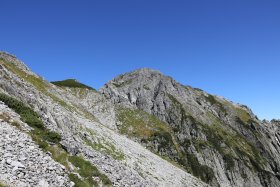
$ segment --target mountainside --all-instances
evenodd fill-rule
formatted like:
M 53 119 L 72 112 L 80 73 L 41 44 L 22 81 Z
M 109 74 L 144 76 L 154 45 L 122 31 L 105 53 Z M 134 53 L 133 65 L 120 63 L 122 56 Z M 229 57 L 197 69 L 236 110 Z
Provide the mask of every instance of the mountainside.
M 201 90 L 182 85 L 171 78 L 163 75 L 160 72 L 148 69 L 141 69 L 134 72 L 122 75 L 107 83 L 101 90 L 105 97 L 109 99 L 114 103 L 118 119 L 118 128 L 120 132 L 135 140 L 152 151 L 163 157 L 176 162 L 187 171 L 206 182 L 214 186 L 280 186 L 280 180 L 279 169 L 280 163 L 279 123 L 260 122 L 247 106 L 235 104 L 225 99 L 208 94 Z
M 280 186 L 280 122 L 276 120 L 270 122 L 258 120 L 248 107 L 233 103 L 223 98 L 211 95 L 201 90 L 183 85 L 157 71 L 146 69 L 142 69 L 119 76 L 106 84 L 98 91 L 73 79 L 58 81 L 50 83 L 29 70 L 24 64 L 15 57 L 0 51 L 0 186 L 107 186 L 203 186 L 264 186 L 275 187 Z

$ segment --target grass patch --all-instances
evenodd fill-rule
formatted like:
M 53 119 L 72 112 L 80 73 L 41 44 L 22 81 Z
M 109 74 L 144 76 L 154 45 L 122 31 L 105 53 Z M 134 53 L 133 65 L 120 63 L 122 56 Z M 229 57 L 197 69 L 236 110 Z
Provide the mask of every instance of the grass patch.
M 124 86 L 132 83 L 132 80 L 128 80 L 120 83 L 114 83 L 116 82 L 112 83 L 115 87 L 119 88 L 117 87 L 123 87 Z
M 85 88 L 91 90 L 96 90 L 91 87 L 77 81 L 78 80 L 72 79 L 65 79 L 67 80 L 60 81 L 56 81 L 50 82 L 53 84 L 60 87 L 64 87 L 77 88 Z
M 42 137 L 43 140 L 46 141 L 53 143 L 57 143 L 61 141 L 61 137 L 58 133 L 51 131 L 50 131 L 44 127 L 44 125 L 39 116 L 35 111 L 28 106 L 26 105 L 22 102 L 14 98 L 2 93 L 0 93 L 0 100 L 3 102 L 10 108 L 20 115 L 22 121 L 26 123 L 31 127 L 33 128 L 32 133 L 34 135 Z M 20 125 L 15 123 L 17 122 L 13 122 L 12 125 L 16 126 Z
M 13 63 L 8 62 L 3 59 L 0 59 L 3 63 L 6 68 L 10 71 L 34 86 L 37 90 L 41 92 L 50 97 L 54 102 L 58 102 L 57 103 L 71 111 L 75 110 L 75 108 L 71 106 L 64 101 L 60 99 L 54 95 L 48 92 L 46 83 L 45 83 L 43 79 L 40 78 L 30 74 L 28 74 L 14 65 Z
M 51 146 L 47 145 L 44 149 L 45 151 L 49 151 L 52 155 L 52 158 L 56 161 L 64 166 L 69 170 L 70 169 L 69 165 L 69 161 L 68 160 L 69 154 L 62 148 L 60 144 L 56 144 L 58 145 Z
M 71 156 L 67 159 L 77 168 L 77 171 L 79 174 L 83 179 L 81 180 L 77 179 L 79 178 L 73 174 L 70 174 L 69 177 L 73 179 L 73 180 L 77 182 L 75 186 L 77 187 L 92 186 L 97 186 L 97 182 L 93 180 L 93 177 L 99 177 L 102 181 L 104 185 L 108 186 L 112 186 L 112 184 L 110 180 L 108 179 L 106 175 L 100 173 L 96 167 L 92 165 L 89 161 L 84 160 L 82 157 L 75 156 Z
M 161 121 L 157 118 L 155 116 L 151 115 L 144 111 L 136 109 L 134 110 L 126 108 L 118 108 L 117 111 L 117 117 L 121 124 L 118 128 L 121 133 L 124 134 L 128 135 L 128 137 L 137 137 L 143 139 L 147 139 L 152 136 L 157 132 L 170 132 L 170 131 L 165 123 Z
M 235 110 L 236 112 L 238 117 L 245 123 L 247 123 L 251 118 L 251 117 L 248 112 L 243 109 L 236 107 L 235 106 Z
M 155 117 L 141 110 L 135 110 L 120 108 L 122 109 L 118 109 L 117 115 L 119 120 L 122 122 L 122 126 L 118 128 L 120 128 L 120 132 L 129 135 L 129 137 L 142 137 L 141 141 L 145 143 L 154 142 L 158 142 L 158 148 L 159 149 L 155 150 L 149 147 L 148 148 L 163 158 L 174 164 L 174 160 L 178 166 L 178 163 L 182 167 L 202 180 L 209 183 L 211 181 L 215 178 L 213 170 L 207 166 L 199 164 L 198 160 L 194 155 L 186 153 L 182 153 L 179 148 L 174 144 L 176 144 L 172 138 L 172 132 L 165 124 Z M 177 109 L 179 109 L 184 120 L 188 120 L 193 123 L 198 124 L 193 117 L 187 115 L 182 105 L 174 98 L 171 95 L 170 98 Z M 161 155 L 160 152 L 162 150 L 171 150 L 173 147 L 177 152 L 177 160 L 175 155 L 173 155 L 173 158 L 167 157 L 165 155 Z M 188 147 L 192 144 L 192 140 L 186 140 L 180 145 L 178 147 Z M 208 146 L 206 141 L 197 140 L 197 145 L 201 147 Z
M 17 113 L 21 116 L 21 120 L 28 124 L 29 125 L 34 128 L 43 129 L 44 127 L 43 123 L 42 122 L 39 117 L 39 115 L 30 108 L 20 101 L 5 94 L 1 93 L 0 94 L 0 100 L 6 104 L 9 108 L 11 108 Z
M 214 124 L 210 126 L 206 125 L 203 125 L 203 131 L 205 134 L 210 145 L 220 153 L 223 157 L 226 167 L 226 169 L 230 170 L 234 168 L 234 160 L 236 159 L 241 160 L 245 159 L 243 157 L 247 158 L 251 161 L 251 165 L 258 170 L 263 167 L 266 162 L 263 158 L 258 150 L 249 142 L 242 136 L 237 132 L 231 129 L 227 129 L 223 128 L 221 124 Z M 224 146 L 221 145 L 224 144 Z M 238 158 L 235 157 L 237 156 Z
M 85 143 L 90 146 L 95 150 L 99 151 L 103 153 L 111 156 L 116 160 L 125 160 L 125 155 L 123 153 L 116 150 L 115 146 L 107 142 L 101 142 L 103 143 L 99 142 L 100 143 L 93 142 L 89 140 L 87 140 L 86 138 Z
M 2 183 L 0 183 L 0 187 L 8 187 Z
M 225 108 L 222 103 L 221 103 L 212 95 L 209 95 L 205 96 L 206 101 L 208 101 L 213 107 L 214 105 L 219 107 L 219 108 L 223 113 L 227 114 L 227 110 Z
M 20 77 L 21 78 L 25 80 L 35 86 L 38 90 L 42 92 L 46 92 L 46 89 L 44 81 L 40 78 L 30 74 L 28 74 L 22 70 L 20 69 L 12 63 L 8 62 L 3 59 L 0 60 L 4 61 L 4 66 L 9 70 Z
M 173 136 L 173 132 L 168 126 L 168 125 L 163 122 L 156 117 L 142 110 L 134 109 L 123 108 L 119 107 L 121 108 L 117 108 L 117 117 L 121 124 L 118 128 L 121 134 L 125 134 L 130 138 L 136 139 L 143 144 L 146 144 L 147 148 L 153 152 L 159 154 L 164 153 L 160 156 L 171 156 L 166 154 L 166 150 L 174 150 L 175 157 L 179 157 L 180 152 L 180 148 Z M 157 146 L 154 146 L 154 142 L 157 142 Z

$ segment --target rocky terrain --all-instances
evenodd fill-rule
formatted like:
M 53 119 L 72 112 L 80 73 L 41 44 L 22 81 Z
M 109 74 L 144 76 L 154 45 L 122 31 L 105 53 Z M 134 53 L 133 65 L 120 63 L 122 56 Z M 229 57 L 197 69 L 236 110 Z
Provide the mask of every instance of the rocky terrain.
M 234 103 L 223 98 L 211 95 L 201 90 L 182 85 L 171 78 L 155 70 L 143 69 L 121 75 L 106 84 L 98 91 L 71 79 L 57 82 L 50 83 L 31 71 L 20 61 L 16 57 L 0 51 L 0 186 L 133 186 L 233 186 L 264 186 L 275 187 L 280 186 L 280 122 L 276 120 L 270 121 L 260 121 L 247 106 Z
M 68 177 L 65 171 L 65 167 L 56 162 L 48 155 L 43 153 L 43 152 L 32 140 L 26 133 L 22 132 L 14 126 L 10 125 L 12 123 L 22 123 L 22 126 L 27 125 L 20 121 L 20 117 L 12 111 L 6 106 L 2 103 L 0 103 L 0 114 L 2 117 L 1 121 L 0 134 L 0 181 L 3 181 L 10 186 L 20 186 L 24 187 L 31 186 L 38 186 L 42 187 L 48 184 L 51 186 L 73 186 Z
M 77 186 L 206 186 L 205 183 L 173 164 L 163 159 L 159 156 L 151 152 L 139 144 L 118 133 L 115 122 L 115 117 L 113 103 L 105 98 L 101 93 L 85 88 L 81 89 L 77 88 L 67 88 L 56 86 L 46 81 L 42 78 L 32 72 L 21 62 L 13 56 L 6 53 L 0 53 L 0 86 L 1 100 L 9 107 L 4 110 L 11 110 L 17 112 L 21 119 L 29 125 L 29 132 L 21 131 L 27 135 L 26 139 L 31 138 L 30 144 L 37 144 L 41 150 L 45 157 L 51 156 L 55 165 L 59 163 L 65 167 L 61 174 L 66 177 L 60 180 L 68 181 L 67 185 L 71 185 L 71 181 Z M 0 182 L 9 187 L 22 181 L 17 178 L 17 173 L 10 173 L 9 170 L 5 170 L 6 178 L 0 178 Z M 59 170 L 50 180 L 45 179 L 43 173 L 40 177 L 33 176 L 34 183 L 26 183 L 31 186 L 44 180 L 44 186 L 51 186 L 59 175 Z M 0 127 L 1 131 L 5 131 L 5 125 L 16 131 L 15 126 L 18 130 L 25 129 L 20 125 L 13 126 L 12 122 L 2 122 Z M 4 147 L 2 151 L 8 152 Z M 15 144 L 21 143 L 16 141 Z

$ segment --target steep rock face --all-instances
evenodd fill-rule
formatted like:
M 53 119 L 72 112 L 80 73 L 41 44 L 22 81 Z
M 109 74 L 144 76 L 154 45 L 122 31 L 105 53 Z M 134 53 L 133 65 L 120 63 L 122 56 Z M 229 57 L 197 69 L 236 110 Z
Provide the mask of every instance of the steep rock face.
M 181 85 L 171 78 L 163 75 L 160 72 L 148 69 L 141 69 L 136 71 L 126 74 L 120 76 L 107 83 L 100 91 L 104 96 L 112 101 L 115 105 L 116 115 L 118 119 L 117 126 L 120 132 L 137 141 L 151 150 L 162 156 L 178 163 L 188 171 L 208 183 L 215 186 L 280 186 L 279 168 L 280 164 L 279 150 L 279 132 L 277 122 L 260 122 L 248 107 L 241 105 L 235 104 L 223 98 L 211 95 L 201 90 Z M 158 121 L 152 117 L 156 116 L 161 122 Z
M 47 147 L 47 150 L 51 150 L 51 156 L 65 166 L 71 180 L 77 184 L 79 183 L 78 179 L 81 178 L 87 182 L 91 182 L 99 186 L 110 185 L 105 176 L 111 181 L 113 186 L 206 186 L 206 184 L 179 168 L 173 165 L 147 150 L 139 144 L 117 133 L 112 129 L 116 128 L 114 120 L 115 111 L 111 110 L 113 106 L 111 101 L 106 101 L 104 96 L 96 92 L 89 90 L 77 90 L 86 92 L 78 96 L 75 88 L 61 88 L 49 83 L 37 75 L 33 73 L 21 62 L 11 55 L 4 53 L 0 53 L 0 92 L 18 100 L 26 105 L 31 107 L 40 117 L 46 130 L 57 133 L 61 136 L 61 140 L 53 145 L 41 140 L 38 142 L 45 143 L 40 147 Z M 94 171 L 94 178 L 87 178 L 88 173 L 80 172 L 84 168 L 88 168 Z M 93 165 L 89 167 L 81 167 L 79 164 L 83 164 L 88 166 Z M 8 174 L 9 170 L 2 171 Z M 17 178 L 14 182 L 18 182 Z M 49 181 L 45 181 L 49 185 Z

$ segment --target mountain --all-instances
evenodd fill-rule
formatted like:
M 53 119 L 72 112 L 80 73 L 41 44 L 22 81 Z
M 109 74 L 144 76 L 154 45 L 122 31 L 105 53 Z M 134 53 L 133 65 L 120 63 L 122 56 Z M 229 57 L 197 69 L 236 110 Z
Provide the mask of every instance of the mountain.
M 202 90 L 183 85 L 157 71 L 145 68 L 121 75 L 107 83 L 98 91 L 73 79 L 58 81 L 50 83 L 34 73 L 14 56 L 1 51 L 0 59 L 0 185 L 9 186 L 127 186 L 233 186 L 263 186 L 276 187 L 280 185 L 280 141 L 280 122 L 276 120 L 268 121 L 260 121 L 247 106 L 234 103 L 223 98 L 206 93 Z
M 177 163 L 187 171 L 205 182 L 214 186 L 279 186 L 280 182 L 279 167 L 280 161 L 279 153 L 280 149 L 279 138 L 279 123 L 260 122 L 249 108 L 243 105 L 235 104 L 223 98 L 211 95 L 201 90 L 182 85 L 173 79 L 162 74 L 160 72 L 148 69 L 141 69 L 118 77 L 106 84 L 101 90 L 104 96 L 112 101 L 115 105 L 118 121 L 118 128 L 121 133 L 140 143 L 153 152 L 161 156 Z M 138 124 L 142 124 L 140 128 Z

